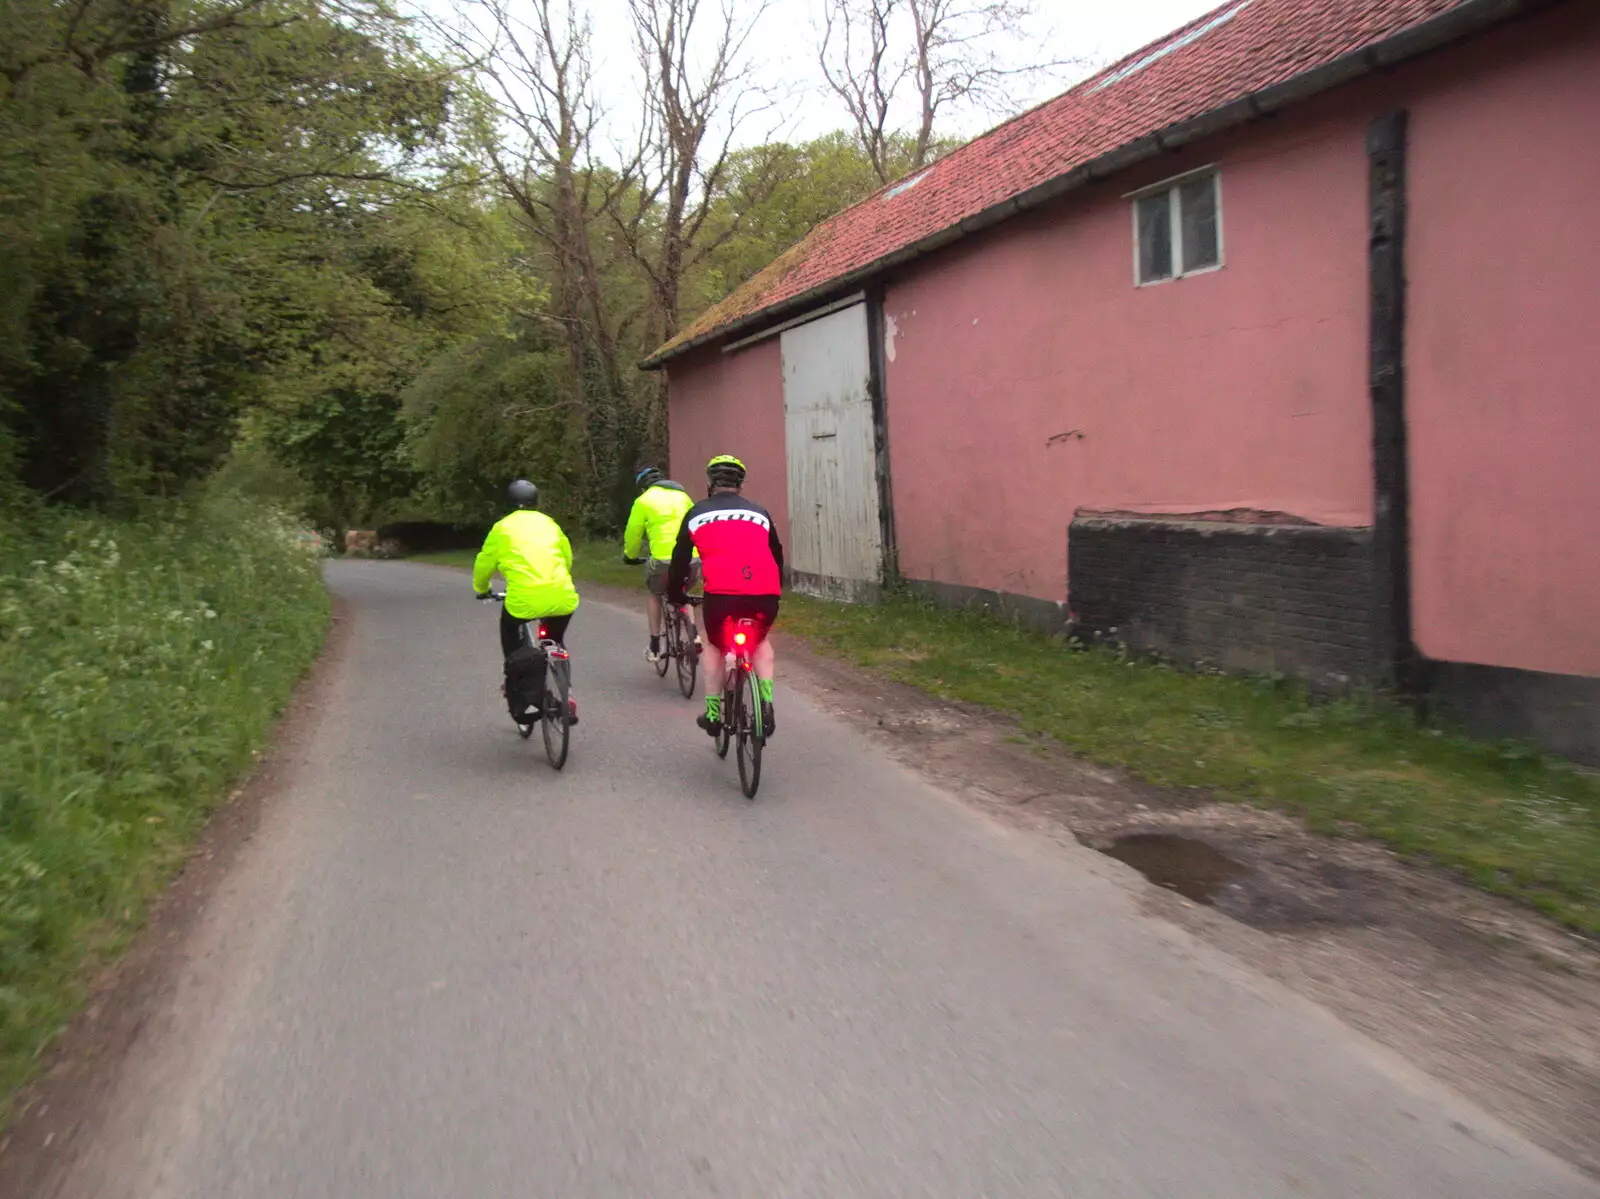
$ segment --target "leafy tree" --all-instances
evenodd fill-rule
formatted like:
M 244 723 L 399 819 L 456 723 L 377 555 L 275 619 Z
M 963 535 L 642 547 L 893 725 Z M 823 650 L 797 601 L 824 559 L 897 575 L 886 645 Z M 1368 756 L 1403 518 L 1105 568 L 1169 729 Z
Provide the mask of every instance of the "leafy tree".
M 276 415 L 268 426 L 275 450 L 313 486 L 330 507 L 333 526 L 341 530 L 374 513 L 384 502 L 409 493 L 417 481 L 405 445 L 399 398 L 390 393 L 335 388 L 307 398 L 288 412 Z
M 75 5 L 23 4 L 17 39 L 0 54 L 6 101 L 0 109 L 0 226 L 17 251 L 5 266 L 6 301 L 0 308 L 0 409 L 16 472 L 31 488 L 54 498 L 101 504 L 179 489 L 213 469 L 229 449 L 237 421 L 278 371 L 295 374 L 322 352 L 312 341 L 361 307 L 361 288 L 341 280 L 326 248 L 341 232 L 449 170 L 450 75 L 411 48 L 399 19 L 381 7 L 354 5 L 331 13 L 313 0 L 164 5 L 141 0 L 91 0 Z
M 543 507 L 561 519 L 585 527 L 603 526 L 593 510 L 593 462 L 585 453 L 589 443 L 569 359 L 560 338 L 536 324 L 519 335 L 467 342 L 439 356 L 411 387 L 406 395 L 406 420 L 412 431 L 412 458 L 425 476 L 423 494 L 441 516 L 468 521 L 491 519 L 503 513 L 505 485 L 513 478 L 528 477 L 540 482 Z
M 409 22 L 377 0 L 9 0 L 7 39 L 0 47 L 0 333 L 0 499 L 20 489 L 56 502 L 115 506 L 182 491 L 220 469 L 228 485 L 281 498 L 327 524 L 369 523 L 401 511 L 477 520 L 496 513 L 507 477 L 537 477 L 553 509 L 590 532 L 613 528 L 627 508 L 636 457 L 664 448 L 662 381 L 633 368 L 656 344 L 831 216 L 940 145 L 935 137 L 886 131 L 868 150 L 854 133 L 736 150 L 733 131 L 763 98 L 744 56 L 744 39 L 764 6 L 709 15 L 683 0 L 629 0 L 640 70 L 640 145 L 620 155 L 601 137 L 583 0 L 487 1 L 487 40 L 455 33 L 449 62 L 424 51 Z
M 444 201 L 442 206 L 395 205 L 379 213 L 349 212 L 339 221 L 339 240 L 315 243 L 323 259 L 317 272 L 298 275 L 304 303 L 264 403 L 263 432 L 276 455 L 315 487 L 331 508 L 333 523 L 340 528 L 376 520 L 385 509 L 407 498 L 421 479 L 412 462 L 401 396 L 430 363 L 457 343 L 494 334 L 535 295 L 511 267 L 509 232 L 465 203 Z M 293 301 L 288 295 L 279 297 L 280 312 Z

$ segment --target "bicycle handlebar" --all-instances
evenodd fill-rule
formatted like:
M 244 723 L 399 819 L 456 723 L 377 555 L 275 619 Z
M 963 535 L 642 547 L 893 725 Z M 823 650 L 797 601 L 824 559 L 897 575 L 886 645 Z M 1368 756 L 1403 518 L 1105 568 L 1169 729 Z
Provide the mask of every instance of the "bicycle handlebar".
M 476 598 L 481 602 L 491 600 L 503 603 L 506 597 L 504 592 L 498 592 L 491 591 L 479 594 Z

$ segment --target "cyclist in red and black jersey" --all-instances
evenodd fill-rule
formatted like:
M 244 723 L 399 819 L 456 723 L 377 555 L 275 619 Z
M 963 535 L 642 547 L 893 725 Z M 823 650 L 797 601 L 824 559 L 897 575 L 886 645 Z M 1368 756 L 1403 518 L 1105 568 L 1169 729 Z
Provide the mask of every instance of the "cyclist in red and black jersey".
M 725 666 L 723 656 L 731 647 L 731 625 L 744 617 L 755 621 L 759 638 L 753 657 L 766 737 L 774 732 L 773 688 L 775 654 L 767 635 L 779 612 L 783 550 L 769 512 L 741 496 L 746 470 L 741 460 L 722 454 L 708 462 L 709 497 L 695 504 L 683 517 L 669 570 L 668 595 L 674 605 L 687 603 L 686 589 L 694 553 L 698 550 L 704 583 L 702 631 L 717 651 L 704 659 L 706 710 L 696 723 L 714 737 L 721 731 L 721 698 Z

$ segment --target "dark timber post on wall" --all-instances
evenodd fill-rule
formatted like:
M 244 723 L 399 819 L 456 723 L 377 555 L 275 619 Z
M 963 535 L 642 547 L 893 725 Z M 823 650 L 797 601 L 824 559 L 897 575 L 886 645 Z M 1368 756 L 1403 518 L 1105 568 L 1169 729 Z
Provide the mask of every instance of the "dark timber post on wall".
M 1369 127 L 1367 141 L 1369 164 L 1369 283 L 1370 289 L 1369 380 L 1373 422 L 1374 514 L 1372 549 L 1374 557 L 1373 634 L 1380 679 L 1403 690 L 1416 684 L 1411 622 L 1408 485 L 1404 358 L 1407 112 L 1399 109 L 1376 118 Z
M 899 583 L 899 575 L 889 462 L 885 348 L 884 293 L 881 284 L 869 288 L 866 293 L 869 365 L 869 387 L 873 416 L 883 564 L 882 578 L 885 587 Z

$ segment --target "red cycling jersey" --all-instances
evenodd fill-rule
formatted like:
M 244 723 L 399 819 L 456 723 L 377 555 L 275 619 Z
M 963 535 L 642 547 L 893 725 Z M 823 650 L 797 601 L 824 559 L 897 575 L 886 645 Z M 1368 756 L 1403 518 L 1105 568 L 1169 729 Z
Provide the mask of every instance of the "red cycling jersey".
M 676 598 L 683 596 L 694 551 L 698 551 L 701 560 L 706 594 L 769 596 L 780 594 L 783 552 L 770 515 L 765 509 L 733 492 L 718 493 L 694 505 L 683 518 L 672 559 L 668 583 L 669 596 Z

